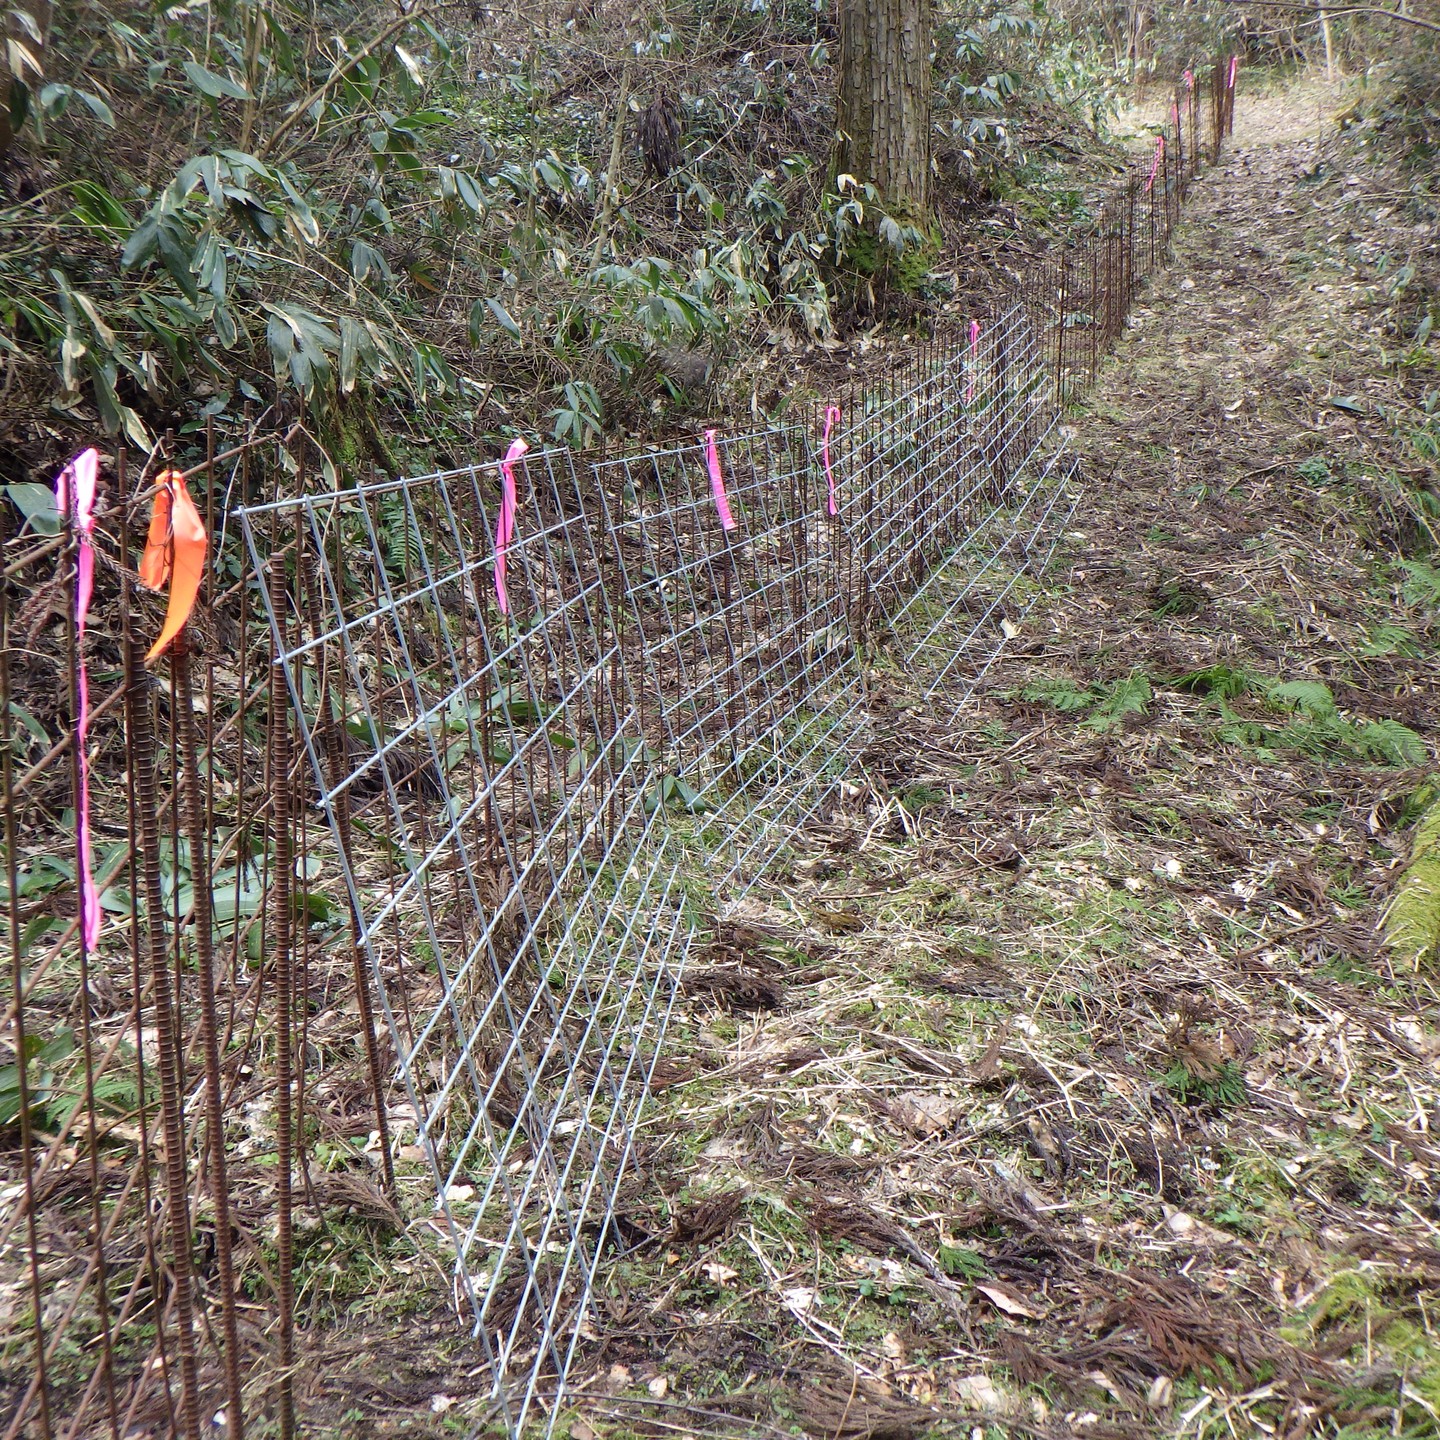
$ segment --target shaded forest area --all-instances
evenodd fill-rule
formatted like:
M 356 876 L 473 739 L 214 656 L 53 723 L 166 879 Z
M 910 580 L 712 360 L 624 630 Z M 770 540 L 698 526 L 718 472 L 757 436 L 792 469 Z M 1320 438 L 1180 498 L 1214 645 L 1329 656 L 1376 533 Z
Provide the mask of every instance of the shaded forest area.
M 1023 255 L 1084 224 L 1117 156 L 1112 126 L 1130 76 L 1172 78 L 1237 26 L 1224 5 L 1135 12 L 1034 4 L 939 8 L 934 15 L 933 189 L 938 228 L 891 215 L 867 180 L 832 170 L 837 22 L 823 5 L 545 5 L 540 12 L 475 5 L 284 4 L 274 0 L 229 0 L 190 6 L 39 5 L 9 18 L 11 123 L 0 143 L 0 311 L 5 323 L 0 429 L 8 483 L 32 479 L 97 430 L 144 449 L 172 430 L 181 446 L 212 416 L 222 444 L 301 414 L 339 472 L 361 465 L 414 472 L 525 427 L 574 445 L 693 422 L 700 413 L 777 409 L 805 370 L 875 333 L 929 332 L 1011 285 Z M 1278 58 L 1287 43 L 1255 22 L 1257 59 Z

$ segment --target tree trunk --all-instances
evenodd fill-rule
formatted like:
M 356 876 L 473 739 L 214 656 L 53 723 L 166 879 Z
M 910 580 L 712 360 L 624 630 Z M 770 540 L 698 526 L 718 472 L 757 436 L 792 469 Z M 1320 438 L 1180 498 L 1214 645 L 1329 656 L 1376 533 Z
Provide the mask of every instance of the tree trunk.
M 1333 37 L 1328 8 L 1321 0 L 1317 0 L 1317 7 L 1319 11 L 1324 45 L 1327 81 L 1333 83 L 1336 77 L 1334 58 Z
M 929 219 L 931 52 L 930 0 L 839 0 L 839 71 L 835 171 L 875 185 L 888 211 L 917 224 Z

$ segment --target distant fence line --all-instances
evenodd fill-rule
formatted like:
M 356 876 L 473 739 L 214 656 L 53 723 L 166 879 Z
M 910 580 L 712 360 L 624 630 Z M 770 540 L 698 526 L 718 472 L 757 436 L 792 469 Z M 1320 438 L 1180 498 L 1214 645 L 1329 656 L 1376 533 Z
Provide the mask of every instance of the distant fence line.
M 969 700 L 1035 591 L 1080 493 L 1078 467 L 1058 433 L 1064 401 L 1093 378 L 1143 279 L 1161 263 L 1187 185 L 1232 126 L 1235 62 L 1177 86 L 1169 127 L 1076 244 L 1027 275 L 1012 307 L 836 398 L 840 411 L 718 436 L 707 441 L 595 459 L 549 449 L 514 460 L 514 534 L 497 546 L 505 490 L 494 464 L 290 495 L 280 487 L 320 467 L 301 433 L 207 458 L 194 477 L 214 546 L 199 610 L 164 668 L 142 664 L 159 609 L 133 579 L 136 534 L 150 484 L 117 455 L 97 543 L 97 599 L 88 639 L 95 870 L 105 921 L 93 952 L 80 943 L 73 822 L 82 779 L 73 733 L 80 674 L 73 627 L 75 538 L 9 540 L 0 603 L 0 757 L 10 995 L 0 1076 L 1 1439 L 208 1433 L 218 1412 L 234 1437 L 251 1421 L 293 1436 L 320 1380 L 305 1368 L 304 1322 L 326 1263 L 317 1235 L 394 1223 L 418 1197 L 431 1204 L 453 1262 L 456 1306 L 472 1325 L 494 1379 L 494 1433 L 549 1432 L 604 1255 L 623 1247 L 616 1202 L 689 958 L 804 824 L 849 804 L 875 666 L 900 665 L 942 716 Z

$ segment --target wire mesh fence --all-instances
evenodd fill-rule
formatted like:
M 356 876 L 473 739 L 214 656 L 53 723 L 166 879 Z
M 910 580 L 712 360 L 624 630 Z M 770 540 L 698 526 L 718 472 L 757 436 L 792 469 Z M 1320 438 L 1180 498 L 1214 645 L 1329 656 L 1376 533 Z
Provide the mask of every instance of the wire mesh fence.
M 854 799 L 875 674 L 897 667 L 947 717 L 967 703 L 1037 591 L 1081 489 L 1059 426 L 1064 400 L 1093 375 L 1143 279 L 1161 260 L 1186 185 L 1230 129 L 1236 66 L 1220 62 L 1207 83 L 1181 81 L 1165 139 L 1076 247 L 1028 276 L 1013 306 L 918 348 L 901 368 L 853 387 L 814 415 L 617 457 L 550 450 L 419 477 L 341 483 L 299 427 L 206 455 L 190 475 L 213 543 L 196 614 L 158 670 L 143 658 L 160 625 L 160 602 L 138 582 L 134 555 L 157 476 L 118 453 L 104 474 L 98 527 L 7 536 L 0 599 L 0 746 L 8 1000 L 0 1085 L 0 1438 L 299 1433 L 317 1380 L 306 1364 L 310 1318 L 345 1299 L 334 1248 L 347 1223 L 391 1227 L 423 1215 L 494 1388 L 494 1434 L 546 1433 L 585 1337 L 588 1301 L 602 1267 L 629 1242 L 615 1219 L 644 1105 L 691 958 L 801 827 Z M 101 911 L 92 935 L 77 900 L 89 860 Z M 89 545 L 96 571 L 88 632 L 80 586 Z

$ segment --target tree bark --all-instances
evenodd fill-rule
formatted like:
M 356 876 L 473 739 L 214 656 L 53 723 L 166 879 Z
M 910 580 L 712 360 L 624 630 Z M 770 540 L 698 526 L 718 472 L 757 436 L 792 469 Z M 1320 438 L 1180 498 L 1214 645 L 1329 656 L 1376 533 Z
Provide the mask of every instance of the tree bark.
M 888 211 L 916 222 L 926 221 L 930 215 L 931 45 L 930 0 L 839 0 L 839 71 L 835 171 L 875 185 Z

